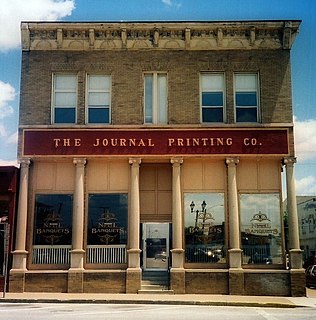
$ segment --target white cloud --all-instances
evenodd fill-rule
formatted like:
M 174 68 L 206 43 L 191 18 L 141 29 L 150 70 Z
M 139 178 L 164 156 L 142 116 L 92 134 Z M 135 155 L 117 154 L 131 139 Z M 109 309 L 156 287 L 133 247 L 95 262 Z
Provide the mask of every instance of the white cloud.
M 310 120 L 300 121 L 295 120 L 295 138 L 296 154 L 298 161 L 303 162 L 307 160 L 316 159 L 316 119 L 308 119 Z
M 75 0 L 1 0 L 0 9 L 0 51 L 4 51 L 18 47 L 20 43 L 20 21 L 44 21 L 54 21 L 70 15 L 75 7 Z
M 173 0 L 161 0 L 163 4 L 164 4 L 169 7 L 174 7 L 179 8 L 181 7 L 181 3 L 177 1 Z
M 17 160 L 4 160 L 0 159 L 0 166 L 14 166 L 18 167 L 19 166 Z
M 0 119 L 2 119 L 10 115 L 14 112 L 12 107 L 11 107 L 9 103 L 15 99 L 16 94 L 15 90 L 9 83 L 5 83 L 0 80 Z
M 172 5 L 172 0 L 162 0 L 162 1 L 165 5 L 170 6 Z
M 16 144 L 17 146 L 18 138 L 18 132 L 16 132 L 12 134 L 8 137 L 7 142 L 9 144 Z
M 314 176 L 308 176 L 296 181 L 296 195 L 298 196 L 315 195 L 316 193 L 316 177 Z
M 0 122 L 0 137 L 6 137 L 7 135 L 7 133 L 5 128 Z

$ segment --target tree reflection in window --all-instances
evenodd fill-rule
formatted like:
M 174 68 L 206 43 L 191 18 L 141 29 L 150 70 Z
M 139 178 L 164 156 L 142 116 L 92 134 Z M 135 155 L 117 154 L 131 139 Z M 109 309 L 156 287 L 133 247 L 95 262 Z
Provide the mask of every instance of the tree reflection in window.
M 187 263 L 226 263 L 225 234 L 224 193 L 186 193 L 184 197 L 185 215 L 185 258 Z
M 282 241 L 281 224 L 280 201 L 280 197 L 278 193 L 273 193 L 269 194 L 240 194 L 240 217 L 241 235 L 243 255 L 243 264 L 278 264 L 282 263 Z

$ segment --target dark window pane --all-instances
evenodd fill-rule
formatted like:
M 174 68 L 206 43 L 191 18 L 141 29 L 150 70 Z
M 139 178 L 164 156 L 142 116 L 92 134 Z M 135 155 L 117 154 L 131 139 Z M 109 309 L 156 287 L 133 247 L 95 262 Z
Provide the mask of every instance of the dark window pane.
M 90 106 L 88 113 L 88 122 L 91 123 L 109 123 L 109 108 L 91 108 Z
M 89 217 L 88 222 L 88 245 L 104 245 L 127 244 L 127 239 L 128 199 L 127 194 L 89 194 L 88 213 Z
M 75 123 L 75 108 L 55 108 L 55 123 Z
M 72 233 L 71 231 L 72 227 L 73 196 L 64 194 L 53 194 L 49 195 L 36 195 L 35 200 L 35 208 L 34 231 L 34 245 L 71 245 Z
M 145 123 L 152 123 L 153 121 L 153 76 L 145 76 Z
M 257 97 L 256 92 L 237 92 L 236 95 L 236 106 L 257 106 Z
M 223 106 L 223 93 L 221 92 L 203 92 L 202 95 L 202 106 Z
M 202 108 L 202 122 L 223 122 L 223 108 Z
M 239 122 L 257 122 L 257 108 L 237 108 L 236 111 L 236 121 Z

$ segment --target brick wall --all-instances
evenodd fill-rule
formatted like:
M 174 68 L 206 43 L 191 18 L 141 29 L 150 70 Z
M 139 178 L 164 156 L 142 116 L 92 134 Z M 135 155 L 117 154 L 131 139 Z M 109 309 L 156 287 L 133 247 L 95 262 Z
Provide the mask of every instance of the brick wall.
M 31 125 L 50 124 L 51 89 L 52 77 L 52 72 L 74 72 L 78 74 L 78 124 L 84 124 L 85 78 L 86 72 L 112 74 L 112 124 L 143 124 L 143 85 L 142 76 L 145 71 L 166 71 L 168 74 L 169 124 L 199 124 L 199 71 L 225 71 L 227 88 L 227 122 L 232 124 L 234 120 L 233 95 L 233 71 L 260 72 L 262 121 L 265 123 L 292 122 L 290 68 L 289 51 L 266 51 L 195 52 L 179 51 L 175 52 L 165 51 L 146 51 L 142 52 L 124 51 L 84 52 L 39 52 L 35 51 L 23 52 L 21 92 L 20 125 Z

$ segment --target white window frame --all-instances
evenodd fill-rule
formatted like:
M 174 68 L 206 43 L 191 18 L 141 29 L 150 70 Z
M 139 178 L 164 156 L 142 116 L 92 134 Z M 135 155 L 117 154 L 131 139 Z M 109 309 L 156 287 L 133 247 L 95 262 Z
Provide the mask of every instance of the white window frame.
M 147 72 L 143 74 L 144 92 L 144 109 L 143 107 L 144 113 L 144 124 L 149 124 L 147 125 L 154 124 L 163 125 L 168 123 L 168 77 L 167 72 Z M 152 104 L 152 121 L 150 122 L 146 122 L 146 84 L 145 82 L 146 76 L 152 76 L 153 80 Z M 158 85 L 158 76 L 160 75 L 164 75 L 166 80 L 165 96 L 165 121 L 161 120 L 160 119 L 159 114 L 161 110 L 159 108 L 160 100 L 159 102 Z
M 51 108 L 51 124 L 63 125 L 76 124 L 77 122 L 77 113 L 78 93 L 78 78 L 77 74 L 73 73 L 53 73 L 52 76 L 52 87 Z M 75 93 L 76 100 L 75 105 L 76 106 L 64 106 L 61 108 L 75 108 L 75 121 L 73 122 L 62 123 L 60 122 L 56 122 L 55 115 L 55 111 L 56 107 L 58 110 L 59 106 L 56 106 L 55 95 L 55 94 L 59 92 L 70 93 Z M 56 82 L 56 77 L 58 77 L 59 76 L 74 76 L 76 80 L 76 86 L 75 90 L 71 91 L 67 89 L 62 89 L 56 90 L 55 86 Z
M 216 123 L 225 123 L 226 121 L 226 80 L 225 73 L 223 72 L 202 72 L 200 75 L 200 121 L 203 125 L 203 123 L 207 124 Z M 203 87 L 202 82 L 203 76 L 208 76 L 206 75 L 213 76 L 219 75 L 223 77 L 223 86 L 222 90 L 223 96 L 223 105 L 221 106 L 203 106 L 202 102 L 203 104 L 202 98 L 203 92 L 214 92 L 218 91 L 216 90 L 203 91 Z M 223 121 L 213 121 L 209 122 L 207 121 L 203 121 L 203 111 L 204 107 L 206 109 L 218 108 L 222 108 L 223 116 Z
M 235 123 L 260 123 L 261 120 L 260 115 L 260 82 L 259 80 L 260 76 L 258 72 L 234 72 L 234 113 Z M 236 83 L 236 77 L 239 75 L 251 75 L 251 76 L 255 75 L 257 79 L 256 84 L 256 106 L 237 106 L 236 99 L 236 92 L 237 94 Z M 257 121 L 255 122 L 247 122 L 237 121 L 237 111 L 238 107 L 239 109 L 248 108 L 256 108 L 257 113 L 256 111 Z M 242 90 L 237 91 L 240 92 L 242 92 Z M 249 90 L 245 90 L 246 93 Z
M 86 97 L 85 106 L 86 104 L 85 113 L 85 123 L 91 125 L 106 125 L 111 124 L 111 111 L 112 91 L 112 76 L 108 74 L 100 74 L 88 73 L 86 76 Z M 92 92 L 109 93 L 109 106 L 103 105 L 98 106 L 103 109 L 105 107 L 109 109 L 109 122 L 105 122 L 93 123 L 95 122 L 90 123 L 89 120 L 89 93 Z M 108 90 L 89 90 L 89 79 L 91 76 L 94 77 L 105 77 L 109 78 L 110 85 Z M 94 108 L 98 108 L 95 105 Z

